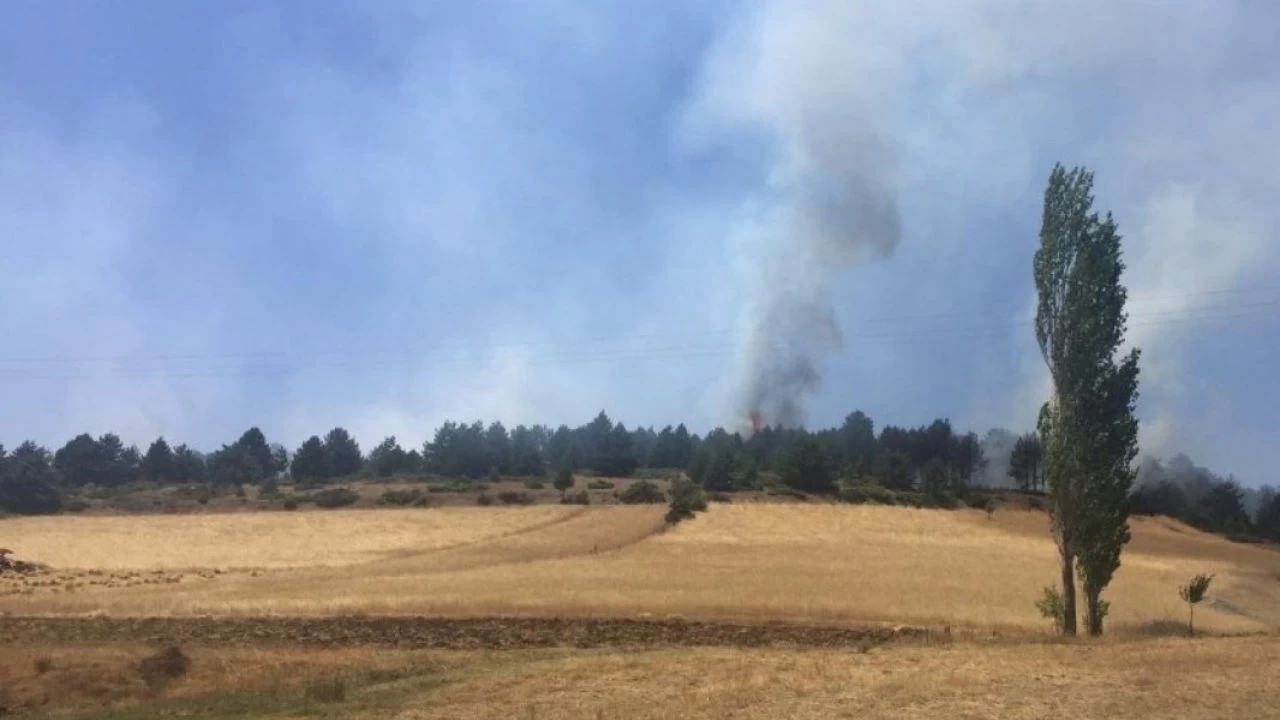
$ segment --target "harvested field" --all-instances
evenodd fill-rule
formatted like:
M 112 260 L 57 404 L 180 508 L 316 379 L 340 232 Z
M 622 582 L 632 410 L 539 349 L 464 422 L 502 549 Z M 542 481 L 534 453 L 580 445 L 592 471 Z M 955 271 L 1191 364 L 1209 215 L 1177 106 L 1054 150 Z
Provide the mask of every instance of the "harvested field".
M 1273 638 L 1174 639 L 1064 643 L 888 643 L 859 652 L 844 648 L 795 648 L 687 647 L 507 650 L 413 650 L 357 645 L 324 650 L 311 646 L 187 646 L 191 673 L 158 686 L 142 680 L 139 663 L 156 649 L 134 642 L 56 646 L 26 645 L 0 654 L 0 687 L 7 688 L 11 710 L 37 710 L 41 716 L 150 720 L 154 718 L 334 717 L 364 719 L 393 717 L 408 720 L 604 719 L 837 718 L 1097 718 L 1258 719 L 1275 717 L 1280 686 L 1280 643 Z
M 383 559 L 401 553 L 416 553 L 488 541 L 569 518 L 582 509 L 557 506 L 494 509 L 468 508 L 412 509 L 376 511 L 346 510 L 297 513 L 229 513 L 200 515 L 76 516 L 17 518 L 0 522 L 0 532 L 12 545 L 20 545 L 23 557 L 38 558 L 41 563 L 64 569 L 137 570 L 212 568 L 276 568 L 353 565 Z
M 991 521 L 980 511 L 951 512 L 888 507 L 805 504 L 717 505 L 691 522 L 663 532 L 660 507 L 385 510 L 325 514 L 291 527 L 297 532 L 315 531 L 314 543 L 323 546 L 322 532 L 355 540 L 386 527 L 399 529 L 394 540 L 360 539 L 363 555 L 351 550 L 344 567 L 331 567 L 322 554 L 285 553 L 261 539 L 244 543 L 227 566 L 255 566 L 254 550 L 286 567 L 220 574 L 197 582 L 150 583 L 130 586 L 30 587 L 37 579 L 18 580 L 20 593 L 0 596 L 0 612 L 27 615 L 106 613 L 115 616 L 239 615 L 320 616 L 339 614 L 560 617 L 674 616 L 744 622 L 781 620 L 852 626 L 885 623 L 1043 633 L 1049 628 L 1031 604 L 1055 577 L 1054 552 L 1043 513 L 999 510 Z M 1107 598 L 1112 602 L 1111 628 L 1132 633 L 1179 626 L 1186 613 L 1176 588 L 1198 571 L 1217 574 L 1210 600 L 1196 613 L 1199 628 L 1216 633 L 1248 633 L 1280 629 L 1280 554 L 1271 548 L 1234 544 L 1166 520 L 1140 518 L 1134 521 L 1134 540 Z M 147 556 L 139 538 L 156 537 L 147 524 L 174 518 L 133 517 L 124 525 L 61 525 L 77 517 L 18 522 L 67 542 L 57 551 L 68 557 L 90 557 L 99 544 L 140 565 Z M 189 557 L 205 561 L 221 557 L 220 550 L 190 545 Z M 294 523 L 294 515 L 225 515 L 229 522 L 266 517 Z M 178 563 L 182 545 L 174 545 L 155 564 Z M 27 549 L 25 539 L 18 549 L 28 559 L 59 565 Z M 290 540 L 294 548 L 311 547 L 305 535 Z M 125 532 L 125 528 L 143 528 L 141 536 Z

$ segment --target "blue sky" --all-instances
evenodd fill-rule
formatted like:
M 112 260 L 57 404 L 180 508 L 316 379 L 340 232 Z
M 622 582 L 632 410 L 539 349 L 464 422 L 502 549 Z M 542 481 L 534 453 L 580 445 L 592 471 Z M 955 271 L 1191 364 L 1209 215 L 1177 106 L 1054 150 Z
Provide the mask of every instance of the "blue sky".
M 631 425 L 689 422 L 697 428 L 741 422 L 743 378 L 760 337 L 761 308 L 780 297 L 832 308 L 844 341 L 813 347 L 824 381 L 804 402 L 808 424 L 826 425 L 861 407 L 882 423 L 917 424 L 942 415 L 967 428 L 1029 427 L 1048 387 L 1029 326 L 1033 297 L 1030 274 L 1044 181 L 1054 160 L 1096 169 L 1098 207 L 1113 210 L 1126 237 L 1135 343 L 1144 349 L 1143 448 L 1163 455 L 1178 450 L 1254 484 L 1271 481 L 1268 441 L 1276 436 L 1278 253 L 1274 120 L 1280 110 L 1280 65 L 1267 30 L 1280 26 L 1280 11 L 1261 1 L 1014 3 L 998 0 L 859 3 L 835 0 L 731 2 L 166 2 L 92 3 L 52 0 L 0 9 L 0 380 L 5 388 L 0 440 L 9 446 L 29 437 L 57 447 L 74 433 L 115 431 L 141 445 L 157 435 L 211 449 L 254 423 L 288 446 L 340 424 L 369 446 L 388 433 L 416 446 L 446 417 L 579 424 L 602 408 Z M 852 260 L 804 250 L 827 210 L 849 227 L 848 241 L 869 244 L 863 216 L 814 195 L 863 182 L 893 201 L 902 228 L 894 242 Z

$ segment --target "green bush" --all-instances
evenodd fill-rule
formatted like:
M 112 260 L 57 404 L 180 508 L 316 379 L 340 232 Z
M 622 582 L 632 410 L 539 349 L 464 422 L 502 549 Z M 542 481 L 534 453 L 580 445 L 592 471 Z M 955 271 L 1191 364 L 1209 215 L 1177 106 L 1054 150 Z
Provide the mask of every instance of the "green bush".
M 767 489 L 767 494 L 771 496 L 780 497 L 789 497 L 800 500 L 807 500 L 808 496 L 802 491 L 786 486 L 778 486 Z
M 593 490 L 610 490 L 615 487 L 614 483 L 603 480 L 592 480 L 587 483 L 587 488 Z
M 1035 601 L 1035 606 L 1042 616 L 1053 621 L 1057 631 L 1061 632 L 1065 624 L 1066 611 L 1061 594 L 1056 587 L 1046 586 L 1043 590 L 1041 599 Z
M 619 500 L 626 504 L 658 504 L 666 501 L 666 497 L 659 487 L 648 480 L 642 480 L 632 484 L 619 495 Z
M 844 502 L 854 504 L 862 504 L 867 503 L 870 499 L 866 491 L 860 487 L 855 486 L 853 487 L 846 487 L 841 489 L 838 494 L 839 499 Z
M 405 506 L 415 505 L 425 499 L 422 493 L 419 489 L 411 489 L 409 490 L 390 490 L 383 492 L 379 499 L 379 503 L 384 505 Z
M 283 502 L 282 508 L 287 511 L 294 511 L 298 509 L 298 502 L 291 497 Z
M 709 501 L 720 503 L 732 503 L 732 498 L 729 493 L 721 492 L 713 492 L 708 494 Z
M 62 511 L 69 513 L 79 513 L 89 509 L 93 506 L 87 501 L 76 496 L 64 496 Z
M 346 488 L 331 488 L 319 492 L 315 494 L 313 502 L 319 507 L 331 509 L 348 506 L 353 504 L 359 500 L 359 495 L 353 491 Z
M 665 518 L 667 523 L 674 524 L 686 519 L 692 519 L 697 511 L 705 511 L 707 507 L 707 497 L 701 486 L 687 480 L 681 480 L 673 483 L 670 506 Z
M 497 501 L 485 492 L 482 492 L 477 498 L 477 504 L 481 506 L 491 506 Z
M 532 490 L 540 490 L 545 488 L 545 484 L 541 479 L 535 478 L 527 478 L 523 483 L 526 488 Z
M 580 505 L 590 505 L 590 497 L 588 492 L 584 490 L 572 495 L 567 495 L 561 499 L 561 504 Z
M 259 486 L 259 497 L 273 497 L 279 494 L 279 488 L 278 481 L 272 477 L 264 480 Z
M 500 501 L 504 504 L 511 505 L 526 505 L 531 504 L 535 501 L 531 496 L 525 493 L 514 491 L 500 491 L 497 496 Z

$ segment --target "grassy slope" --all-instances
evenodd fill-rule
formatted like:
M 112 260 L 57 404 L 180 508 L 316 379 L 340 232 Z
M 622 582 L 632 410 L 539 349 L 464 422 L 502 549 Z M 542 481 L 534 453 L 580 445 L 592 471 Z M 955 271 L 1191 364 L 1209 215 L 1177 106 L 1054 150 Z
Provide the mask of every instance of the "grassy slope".
M 240 532 L 230 564 L 251 564 L 259 554 L 275 565 L 304 567 L 226 574 L 199 582 L 141 584 L 128 587 L 85 586 L 73 591 L 0 596 L 0 610 L 17 613 L 102 612 L 132 615 L 206 613 L 277 614 L 375 613 L 613 615 L 640 614 L 843 622 L 893 622 L 1039 631 L 1046 627 L 1031 605 L 1041 587 L 1054 581 L 1054 552 L 1042 513 L 1001 510 L 990 520 L 980 511 L 950 512 L 887 507 L 789 504 L 720 506 L 673 530 L 661 533 L 660 507 L 474 509 L 334 513 L 309 519 L 287 514 L 200 517 L 198 523 L 285 522 L 258 534 Z M 1119 629 L 1184 618 L 1176 587 L 1198 571 L 1218 574 L 1210 603 L 1196 614 L 1199 627 L 1220 632 L 1252 632 L 1280 627 L 1280 554 L 1271 549 L 1237 545 L 1166 520 L 1136 519 L 1133 542 L 1108 596 Z M 95 557 L 99 547 L 144 564 L 160 534 L 152 527 L 183 518 L 132 517 L 113 524 L 72 526 L 76 518 L 39 519 L 23 526 L 34 547 L 43 542 L 69 557 Z M 229 550 L 221 539 L 208 548 L 197 538 L 173 549 L 193 562 L 222 560 Z M 367 562 L 336 568 L 309 565 L 360 560 Z M 347 542 L 356 548 L 318 552 Z M 221 530 L 194 536 L 225 537 Z

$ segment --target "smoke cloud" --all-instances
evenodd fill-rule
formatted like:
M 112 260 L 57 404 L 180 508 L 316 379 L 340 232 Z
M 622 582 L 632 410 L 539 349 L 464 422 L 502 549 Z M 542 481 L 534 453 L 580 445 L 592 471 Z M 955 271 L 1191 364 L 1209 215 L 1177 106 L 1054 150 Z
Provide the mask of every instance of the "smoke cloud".
M 750 203 L 730 243 L 745 276 L 743 335 L 739 349 L 734 414 L 736 421 L 794 427 L 805 422 L 805 400 L 820 387 L 825 358 L 844 347 L 832 290 L 858 263 L 890 255 L 899 243 L 901 231 L 896 185 L 897 151 L 883 110 L 890 105 L 892 83 L 876 59 L 862 49 L 874 46 L 858 42 L 856 17 L 829 3 L 823 13 L 808 13 L 790 3 L 763 6 L 714 45 L 704 70 L 704 82 L 696 104 L 702 120 L 744 132 L 752 142 L 764 137 L 771 151 L 765 163 L 766 191 Z

